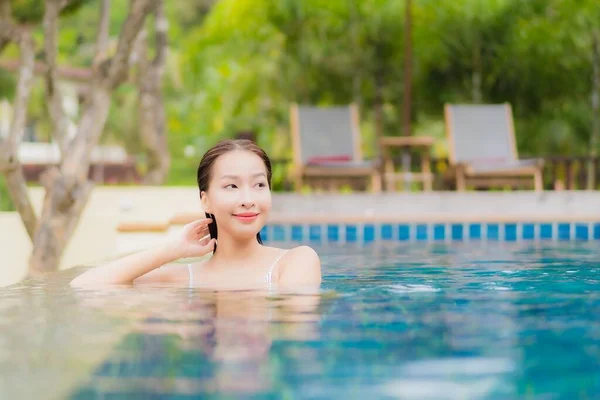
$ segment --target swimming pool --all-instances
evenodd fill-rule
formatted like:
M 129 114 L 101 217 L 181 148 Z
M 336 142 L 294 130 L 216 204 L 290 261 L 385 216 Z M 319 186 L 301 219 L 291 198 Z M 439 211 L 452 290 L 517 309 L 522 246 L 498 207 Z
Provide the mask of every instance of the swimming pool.
M 0 290 L 0 398 L 143 399 L 230 398 L 301 398 L 502 399 L 508 398 L 551 399 L 597 398 L 600 394 L 600 244 L 596 242 L 556 242 L 385 243 L 327 245 L 318 249 L 323 261 L 324 283 L 320 295 L 246 292 L 215 293 L 176 288 L 114 288 L 103 290 L 73 290 L 64 285 L 77 270 L 63 272 L 47 282 L 31 282 Z

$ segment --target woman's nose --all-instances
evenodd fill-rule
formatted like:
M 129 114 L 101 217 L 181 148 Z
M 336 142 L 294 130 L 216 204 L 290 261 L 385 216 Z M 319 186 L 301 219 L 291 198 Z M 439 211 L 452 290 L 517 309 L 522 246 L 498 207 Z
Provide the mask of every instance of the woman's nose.
M 254 205 L 254 200 L 253 196 L 252 191 L 248 189 L 245 189 L 240 191 L 240 201 L 242 206 L 246 207 L 250 207 Z

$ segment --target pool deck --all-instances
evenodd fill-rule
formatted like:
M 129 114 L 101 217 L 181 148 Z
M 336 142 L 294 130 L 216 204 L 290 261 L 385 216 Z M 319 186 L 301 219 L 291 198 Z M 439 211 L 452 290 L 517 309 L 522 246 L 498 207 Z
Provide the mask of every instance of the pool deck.
M 273 206 L 268 223 L 353 223 L 402 222 L 411 223 L 428 222 L 600 222 L 600 192 L 470 192 L 460 193 L 452 192 L 400 193 L 377 194 L 359 193 L 346 195 L 330 194 L 301 195 L 290 193 L 273 193 Z M 121 221 L 120 230 L 125 231 L 159 231 L 171 225 L 180 225 L 204 216 L 199 206 L 197 211 L 190 210 L 181 212 L 173 211 L 170 217 L 166 216 L 161 220 L 152 219 L 127 218 Z
M 339 221 L 355 220 L 363 222 L 389 221 L 394 222 L 415 222 L 492 221 L 496 222 L 523 221 L 541 222 L 546 221 L 600 221 L 600 192 L 467 192 L 463 193 L 449 192 L 432 192 L 428 193 L 387 193 L 376 195 L 368 194 L 300 196 L 291 194 L 277 195 L 273 201 L 272 220 L 294 219 L 301 221 L 312 220 Z

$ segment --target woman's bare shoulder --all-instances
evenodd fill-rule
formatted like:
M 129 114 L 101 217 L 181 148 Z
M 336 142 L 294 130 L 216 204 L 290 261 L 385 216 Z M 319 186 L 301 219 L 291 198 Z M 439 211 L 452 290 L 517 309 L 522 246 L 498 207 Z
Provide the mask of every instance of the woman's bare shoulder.
M 312 284 L 321 282 L 321 268 L 320 259 L 316 251 L 309 246 L 304 245 L 293 248 L 287 251 L 281 266 L 281 270 L 279 276 L 279 283 L 284 284 Z
M 276 253 L 280 253 L 284 252 L 283 258 L 287 259 L 299 257 L 307 257 L 318 258 L 318 254 L 314 249 L 309 246 L 305 245 L 301 245 L 290 249 L 279 248 L 277 247 L 263 246 L 271 252 Z
M 316 251 L 311 247 L 306 245 L 301 245 L 303 246 L 298 246 L 287 251 L 290 255 L 290 257 L 300 257 L 305 259 L 307 258 L 312 261 L 315 261 L 319 259 L 319 257 Z

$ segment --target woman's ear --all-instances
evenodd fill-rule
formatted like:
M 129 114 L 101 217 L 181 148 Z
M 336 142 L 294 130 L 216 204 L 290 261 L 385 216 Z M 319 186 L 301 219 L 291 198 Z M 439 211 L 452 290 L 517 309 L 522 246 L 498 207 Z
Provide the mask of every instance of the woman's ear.
M 204 212 L 209 213 L 211 213 L 210 209 L 210 205 L 208 200 L 208 196 L 207 196 L 205 191 L 202 191 L 200 194 L 202 208 Z

